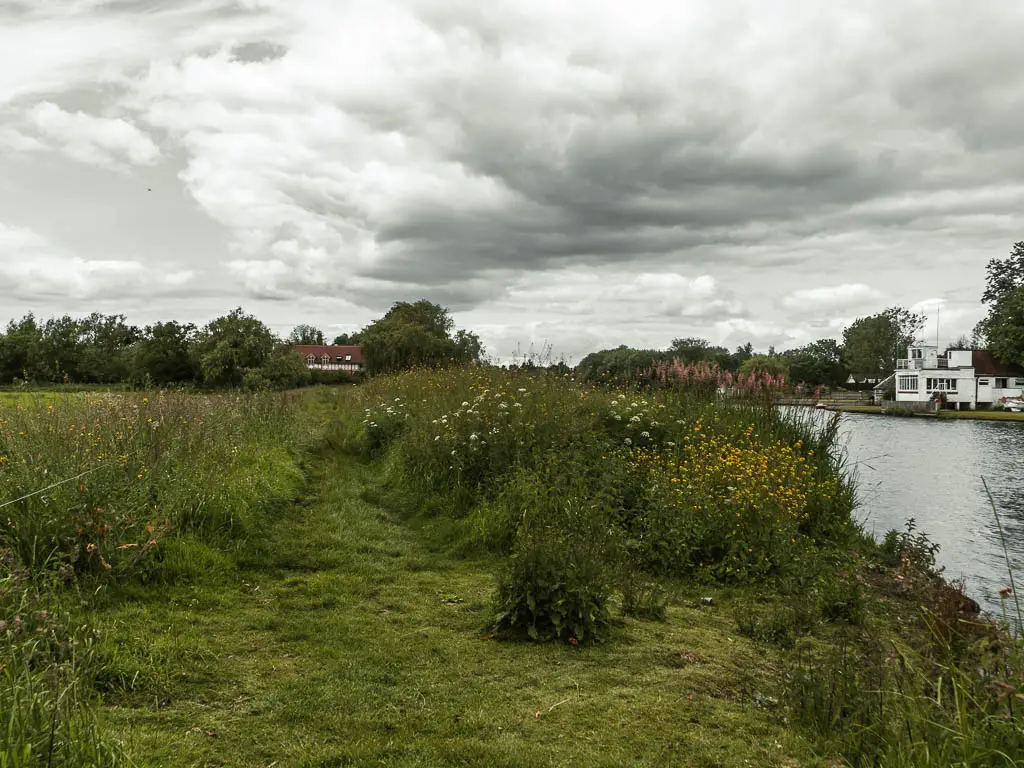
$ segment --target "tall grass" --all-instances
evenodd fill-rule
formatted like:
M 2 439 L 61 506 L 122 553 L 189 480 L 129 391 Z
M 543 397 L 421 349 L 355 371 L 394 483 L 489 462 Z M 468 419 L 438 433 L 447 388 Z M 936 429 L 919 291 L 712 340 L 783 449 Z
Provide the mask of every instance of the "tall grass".
M 1008 574 L 1012 585 L 1001 591 L 1002 622 L 994 624 L 964 612 L 964 597 L 958 586 L 944 583 L 935 570 L 936 547 L 909 522 L 905 533 L 889 532 L 882 550 L 896 565 L 895 577 L 904 591 L 902 612 L 897 605 L 887 622 L 865 625 L 824 656 L 809 653 L 798 661 L 793 684 L 793 708 L 797 720 L 817 734 L 827 749 L 842 754 L 849 765 L 899 768 L 1024 766 L 1024 639 L 1020 635 L 1021 619 L 1012 570 Z M 1011 621 L 1010 605 L 1016 606 L 1016 631 Z M 894 623 L 902 629 L 897 635 L 891 630 Z M 992 502 L 997 524 L 1000 515 Z
M 294 451 L 308 436 L 308 428 L 280 395 L 192 395 L 163 393 L 150 395 L 83 395 L 25 401 L 0 409 L 0 547 L 13 553 L 20 566 L 32 570 L 47 564 L 79 574 L 108 572 L 120 576 L 145 572 L 167 538 L 192 533 L 205 540 L 224 541 L 251 533 L 268 506 L 291 497 L 302 482 Z
M 125 761 L 122 747 L 98 722 L 92 683 L 108 661 L 97 651 L 96 633 L 76 624 L 74 607 L 104 581 L 176 580 L 210 576 L 231 567 L 231 553 L 259 530 L 273 507 L 296 496 L 302 484 L 301 450 L 316 438 L 311 424 L 288 395 L 87 394 L 19 398 L 0 403 L 0 766 L 109 766 Z
M 649 573 L 739 582 L 785 576 L 806 568 L 822 546 L 833 547 L 857 534 L 851 519 L 852 489 L 840 472 L 832 446 L 834 432 L 785 416 L 764 397 L 718 399 L 707 387 L 668 386 L 655 389 L 612 389 L 581 386 L 567 374 L 479 369 L 417 371 L 374 380 L 359 391 L 363 418 L 342 419 L 336 427 L 335 443 L 387 458 L 389 486 L 403 489 L 402 503 L 416 511 L 450 516 L 461 522 L 460 534 L 466 542 L 509 556 L 509 569 L 498 598 L 500 617 L 529 615 L 526 630 L 539 635 L 538 587 L 558 583 L 582 620 L 575 626 L 551 612 L 542 622 L 554 636 L 595 635 L 590 617 L 602 617 L 613 579 L 598 574 L 640 568 Z M 611 531 L 597 550 L 579 539 L 593 540 L 598 531 Z M 580 587 L 578 573 L 589 572 L 593 595 Z M 512 609 L 519 595 L 530 610 Z

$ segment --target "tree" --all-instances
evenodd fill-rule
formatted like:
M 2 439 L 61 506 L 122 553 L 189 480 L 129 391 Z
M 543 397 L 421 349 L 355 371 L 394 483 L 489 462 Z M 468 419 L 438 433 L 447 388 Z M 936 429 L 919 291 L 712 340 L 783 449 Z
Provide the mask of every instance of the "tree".
M 360 343 L 359 338 L 359 332 L 353 332 L 351 333 L 343 333 L 336 336 L 332 343 L 335 345 L 345 346 L 350 345 L 357 345 Z
M 398 302 L 383 316 L 366 327 L 359 334 L 362 354 L 367 371 L 371 374 L 401 370 L 420 365 L 434 367 L 479 362 L 483 350 L 478 337 L 469 331 L 462 331 L 452 334 L 453 324 L 447 309 L 425 300 L 421 300 L 414 303 Z
M 987 320 L 986 329 L 989 349 L 995 357 L 1004 362 L 1024 366 L 1024 286 L 1005 294 Z
M 40 365 L 40 357 L 42 342 L 42 329 L 33 314 L 29 313 L 18 321 L 9 321 L 4 334 L 0 336 L 0 382 L 8 383 L 17 378 L 25 378 L 32 380 L 44 377 L 44 372 Z
M 287 340 L 290 345 L 324 345 L 324 335 L 321 330 L 313 326 L 306 324 L 298 324 L 292 331 Z
M 279 389 L 284 389 L 297 387 L 310 383 L 312 375 L 301 354 L 289 344 L 278 344 L 268 356 L 261 369 L 262 376 L 270 386 Z
M 843 333 L 844 363 L 856 379 L 882 379 L 890 375 L 896 368 L 896 361 L 906 355 L 908 347 L 913 344 L 925 321 L 924 316 L 899 306 L 893 306 L 879 314 L 857 319 Z
M 1005 362 L 1020 362 L 1024 357 L 1024 338 L 1021 333 L 1020 309 L 1024 290 L 1024 240 L 1015 243 L 1008 258 L 990 260 L 986 268 L 986 288 L 982 296 L 982 302 L 989 305 L 988 315 L 976 327 L 975 334 L 985 340 L 994 355 Z
M 99 313 L 93 313 L 79 323 L 79 341 L 82 346 L 79 375 L 84 380 L 101 383 L 113 383 L 126 381 L 130 377 L 132 348 L 141 337 L 140 329 L 127 324 L 124 315 L 103 315 Z
M 961 334 L 958 338 L 954 340 L 948 345 L 947 350 L 971 350 L 976 348 L 973 343 L 973 340 L 965 334 Z
M 736 356 L 729 353 L 728 349 L 720 346 L 715 346 L 705 339 L 693 337 L 673 339 L 668 351 L 670 358 L 676 358 L 685 363 L 706 362 L 716 364 L 725 369 L 735 370 L 739 363 Z
M 201 375 L 191 348 L 196 336 L 196 327 L 191 324 L 181 324 L 172 321 L 163 323 L 159 322 L 145 328 L 141 339 L 135 346 L 132 367 L 132 378 L 139 383 L 150 382 L 157 385 L 189 382 L 198 379 Z
M 786 359 L 782 356 L 778 355 L 753 355 L 742 363 L 739 368 L 739 372 L 745 375 L 767 373 L 771 375 L 789 375 L 788 367 Z
M 822 339 L 796 349 L 785 352 L 783 356 L 787 361 L 789 368 L 789 378 L 794 382 L 807 384 L 813 386 L 840 386 L 847 380 L 848 372 L 843 362 L 843 351 L 838 342 L 832 339 Z
M 646 372 L 655 362 L 666 362 L 674 356 L 669 352 L 647 349 L 635 349 L 622 345 L 616 348 L 603 350 L 586 355 L 576 366 L 576 374 L 579 379 L 590 382 L 601 382 L 621 384 L 636 381 L 639 374 Z
M 216 386 L 240 386 L 245 383 L 247 374 L 254 374 L 261 368 L 274 348 L 277 341 L 269 328 L 255 317 L 245 314 L 241 308 L 237 308 L 229 313 L 212 321 L 201 331 L 194 346 L 201 374 L 205 383 Z
M 1005 259 L 991 259 L 986 266 L 986 288 L 982 296 L 982 303 L 995 307 L 1016 290 L 1024 286 L 1024 240 L 1015 243 L 1009 256 Z

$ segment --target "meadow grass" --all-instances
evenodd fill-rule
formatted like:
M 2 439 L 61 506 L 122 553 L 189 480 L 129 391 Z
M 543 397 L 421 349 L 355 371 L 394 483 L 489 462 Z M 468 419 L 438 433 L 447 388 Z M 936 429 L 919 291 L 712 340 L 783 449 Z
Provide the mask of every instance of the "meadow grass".
M 88 393 L 72 394 L 47 392 L 40 395 L 20 393 L 0 403 L 0 617 L 0 720 L 7 717 L 6 730 L 0 730 L 0 766 L 114 764 L 122 752 L 102 731 L 95 720 L 93 680 L 106 663 L 96 657 L 93 630 L 77 623 L 78 608 L 111 584 L 193 582 L 231 571 L 234 551 L 263 526 L 270 510 L 295 498 L 302 486 L 301 453 L 310 436 L 298 409 L 279 396 Z
M 0 575 L 0 727 L 0 765 L 563 765 L 1017 765 L 1024 731 L 1013 707 L 1024 689 L 1019 640 L 962 614 L 962 597 L 934 573 L 934 546 L 912 529 L 875 544 L 850 521 L 854 492 L 834 446 L 834 428 L 748 399 L 718 400 L 676 388 L 644 391 L 581 387 L 568 376 L 474 369 L 412 372 L 348 387 L 277 396 L 88 394 L 0 404 L 0 489 L 9 497 L 45 491 L 5 509 L 0 549 L 7 572 Z M 99 467 L 82 481 L 48 488 L 57 479 Z

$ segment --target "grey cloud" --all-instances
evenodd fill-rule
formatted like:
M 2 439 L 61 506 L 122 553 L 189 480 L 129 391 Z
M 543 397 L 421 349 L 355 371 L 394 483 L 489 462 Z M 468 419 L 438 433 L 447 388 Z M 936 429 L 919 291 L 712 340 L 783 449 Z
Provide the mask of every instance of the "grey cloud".
M 342 297 L 375 311 L 398 299 L 427 296 L 470 314 L 495 304 L 529 315 L 517 302 L 567 319 L 545 321 L 583 339 L 575 313 L 592 317 L 585 295 L 589 269 L 625 285 L 631 272 L 717 277 L 715 296 L 650 299 L 638 291 L 615 305 L 636 338 L 672 333 L 671 324 L 713 330 L 723 339 L 790 340 L 835 326 L 838 314 L 870 309 L 873 293 L 842 307 L 780 299 L 829 286 L 866 284 L 905 304 L 942 291 L 944 282 L 980 284 L 983 253 L 1018 238 L 1024 222 L 1024 146 L 1019 143 L 1019 116 L 1024 105 L 1024 9 L 1002 2 L 864 2 L 835 15 L 798 2 L 774 10 L 748 0 L 726 0 L 698 11 L 645 3 L 626 9 L 599 4 L 416 3 L 333 4 L 312 0 L 232 3 L 198 0 L 173 7 L 145 1 L 80 2 L 59 5 L 17 3 L 1 18 L 53 42 L 58 20 L 79 19 L 93 35 L 139 33 L 119 55 L 77 36 L 71 53 L 31 67 L 31 85 L 0 79 L 0 96 L 28 109 L 27 94 L 88 114 L 125 116 L 183 158 L 180 180 L 199 207 L 230 234 L 231 256 L 209 247 L 225 292 L 235 291 L 275 304 Z M 536 286 L 524 293 L 517 280 L 525 274 L 580 282 L 581 295 L 552 299 Z M 107 83 L 99 109 L 63 100 L 85 81 Z M 29 148 L 6 128 L 0 115 L 0 142 Z

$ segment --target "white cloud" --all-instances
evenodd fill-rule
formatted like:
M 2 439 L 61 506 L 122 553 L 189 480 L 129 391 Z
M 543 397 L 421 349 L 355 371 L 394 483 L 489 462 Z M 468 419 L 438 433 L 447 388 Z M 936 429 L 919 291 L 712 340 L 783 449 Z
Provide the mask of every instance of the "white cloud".
M 65 111 L 52 102 L 40 102 L 27 113 L 27 121 L 35 130 L 42 141 L 77 161 L 105 167 L 122 167 L 126 162 L 135 165 L 153 165 L 161 159 L 161 151 L 147 134 L 125 119 L 100 117 L 78 112 L 73 113 Z
M 835 286 L 825 286 L 793 291 L 783 299 L 783 306 L 789 309 L 799 311 L 819 311 L 823 309 L 838 310 L 859 305 L 877 304 L 883 297 L 882 293 L 864 283 L 846 283 Z
M 951 302 L 977 299 L 985 255 L 1017 239 L 1024 222 L 1018 119 L 1022 102 L 1024 6 L 985 0 L 968 8 L 953 0 L 857 3 L 838 11 L 812 3 L 729 0 L 705 5 L 641 0 L 624 6 L 593 0 L 323 2 L 319 0 L 184 0 L 177 2 L 38 0 L 0 9 L 0 48 L 19 64 L 0 72 L 0 147 L 31 157 L 44 144 L 82 162 L 119 167 L 169 161 L 149 174 L 179 168 L 183 192 L 223 239 L 182 246 L 197 263 L 209 262 L 211 287 L 233 303 L 250 298 L 294 314 L 349 299 L 377 312 L 393 300 L 425 296 L 447 303 L 503 338 L 563 334 L 576 352 L 585 344 L 658 343 L 689 333 L 777 344 L 841 330 L 844 319 L 929 295 L 947 295 Z M 89 286 L 104 278 L 130 291 L 117 260 L 98 250 L 71 271 Z M 146 232 L 137 237 L 174 238 L 175 232 Z
M 192 272 L 156 269 L 133 260 L 89 260 L 70 254 L 62 247 L 28 229 L 5 225 L 0 221 L 0 271 L 5 276 L 4 296 L 10 300 L 101 299 L 108 294 L 141 293 L 156 296 L 185 287 L 193 278 Z

